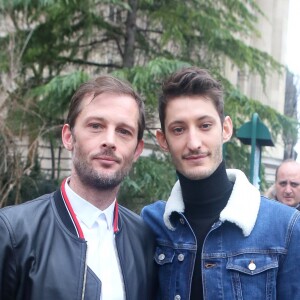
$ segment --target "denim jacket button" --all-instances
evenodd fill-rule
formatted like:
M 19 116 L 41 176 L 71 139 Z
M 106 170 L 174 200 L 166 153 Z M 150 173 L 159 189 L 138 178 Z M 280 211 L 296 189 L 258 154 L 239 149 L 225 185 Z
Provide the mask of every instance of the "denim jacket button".
M 184 254 L 179 254 L 178 257 L 178 261 L 183 261 L 185 257 L 184 258 Z
M 182 218 L 179 219 L 179 220 L 181 224 L 185 224 L 185 220 Z
M 158 258 L 161 262 L 162 261 L 165 259 L 165 253 L 164 255 L 163 253 L 159 255 Z
M 181 300 L 181 296 L 180 295 L 176 295 L 174 298 L 174 300 Z
M 251 260 L 248 266 L 248 268 L 250 271 L 254 271 L 256 269 L 256 265 L 253 260 Z

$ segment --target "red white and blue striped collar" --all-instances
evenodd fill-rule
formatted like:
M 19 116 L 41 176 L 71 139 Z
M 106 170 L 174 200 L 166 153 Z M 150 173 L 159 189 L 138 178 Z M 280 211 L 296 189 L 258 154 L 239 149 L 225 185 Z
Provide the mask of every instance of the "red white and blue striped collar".
M 61 194 L 65 205 L 67 209 L 69 214 L 72 221 L 78 237 L 84 239 L 84 235 L 76 215 L 68 197 L 66 191 L 65 186 L 67 179 L 66 177 L 62 182 L 61 185 Z M 114 212 L 113 225 L 113 229 L 114 233 L 117 233 L 119 229 L 118 228 L 118 204 L 116 200 L 115 202 Z

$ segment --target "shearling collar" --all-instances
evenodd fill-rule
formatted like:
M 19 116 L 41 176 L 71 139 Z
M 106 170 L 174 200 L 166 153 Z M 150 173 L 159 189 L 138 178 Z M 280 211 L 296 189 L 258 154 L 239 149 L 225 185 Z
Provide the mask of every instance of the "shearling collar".
M 245 175 L 242 171 L 235 169 L 226 169 L 227 175 L 230 181 L 234 183 L 232 193 L 227 204 L 220 214 L 220 221 L 224 222 L 228 221 L 235 224 L 242 229 L 244 236 L 249 236 L 255 224 L 260 204 L 260 192 L 250 183 Z M 172 189 L 171 194 L 166 204 L 164 215 L 164 221 L 166 226 L 171 230 L 175 230 L 170 221 L 170 217 L 173 212 L 183 213 L 185 209 L 184 203 L 182 197 L 180 182 L 178 180 Z

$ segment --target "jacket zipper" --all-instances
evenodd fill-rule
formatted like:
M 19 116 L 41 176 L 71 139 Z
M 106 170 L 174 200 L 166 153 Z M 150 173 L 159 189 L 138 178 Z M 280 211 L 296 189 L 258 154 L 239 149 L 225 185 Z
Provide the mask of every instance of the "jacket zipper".
M 68 178 L 65 178 L 62 183 L 61 186 L 61 194 L 64 202 L 74 226 L 76 231 L 79 238 L 84 239 L 84 235 L 79 222 L 73 209 L 68 198 L 65 188 L 66 180 L 67 182 Z M 87 277 L 87 256 L 88 250 L 87 252 L 88 246 L 86 242 L 86 244 L 85 266 L 84 273 L 83 284 L 81 300 L 84 300 L 85 293 L 85 289 Z M 115 234 L 119 231 L 118 224 L 118 205 L 117 201 L 115 202 L 114 217 L 113 226 L 114 230 L 114 234 Z
M 85 263 L 84 273 L 83 282 L 82 295 L 81 300 L 84 300 L 85 292 L 86 283 L 87 273 L 87 249 L 88 245 L 86 243 L 86 248 Z
M 125 278 L 123 270 L 123 263 L 121 261 L 119 254 L 119 249 L 116 235 L 118 234 L 118 231 L 114 233 L 114 237 L 116 249 L 116 254 L 117 254 L 116 256 L 118 260 L 120 272 L 122 276 L 123 287 L 124 295 L 124 300 L 128 299 L 127 298 L 127 286 L 125 280 Z

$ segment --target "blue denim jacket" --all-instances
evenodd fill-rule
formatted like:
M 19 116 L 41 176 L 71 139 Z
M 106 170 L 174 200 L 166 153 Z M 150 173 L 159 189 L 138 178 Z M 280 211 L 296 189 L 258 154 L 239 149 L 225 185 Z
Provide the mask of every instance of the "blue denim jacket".
M 204 299 L 215 300 L 240 300 L 280 299 L 285 300 L 300 299 L 300 212 L 295 209 L 272 200 L 261 197 L 259 191 L 249 183 L 244 173 L 238 170 L 227 170 L 227 174 L 230 181 L 234 182 L 233 191 L 226 206 L 220 214 L 219 220 L 212 226 L 205 239 L 202 252 L 202 279 Z M 173 188 L 168 202 L 160 201 L 145 207 L 142 211 L 142 217 L 155 233 L 157 241 L 155 260 L 159 267 L 160 299 L 167 300 L 190 300 L 190 291 L 193 271 L 195 267 L 195 260 L 197 245 L 195 236 L 189 224 L 184 215 L 184 205 L 179 181 Z

